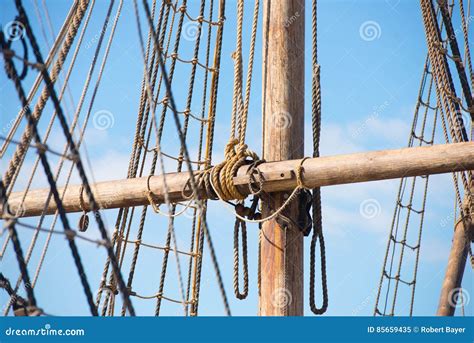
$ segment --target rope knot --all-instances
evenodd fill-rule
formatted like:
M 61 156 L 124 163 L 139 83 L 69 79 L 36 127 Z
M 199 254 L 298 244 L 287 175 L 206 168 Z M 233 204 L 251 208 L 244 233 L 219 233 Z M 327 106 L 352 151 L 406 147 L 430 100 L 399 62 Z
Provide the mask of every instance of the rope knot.
M 225 150 L 225 160 L 219 164 L 211 168 L 208 173 L 202 175 L 204 177 L 208 177 L 213 190 L 218 197 L 223 200 L 235 200 L 233 199 L 241 200 L 245 199 L 246 195 L 240 192 L 233 182 L 233 178 L 237 173 L 238 169 L 243 165 L 248 163 L 252 163 L 259 160 L 258 156 L 253 151 L 249 150 L 247 144 L 240 143 L 238 139 L 234 138 L 227 143 Z

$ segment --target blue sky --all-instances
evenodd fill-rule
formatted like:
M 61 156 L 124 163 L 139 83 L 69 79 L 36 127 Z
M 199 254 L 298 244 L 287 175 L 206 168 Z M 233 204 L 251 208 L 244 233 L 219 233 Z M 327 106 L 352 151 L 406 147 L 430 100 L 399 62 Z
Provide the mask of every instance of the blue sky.
M 342 1 L 319 1 L 319 57 L 322 70 L 322 122 L 321 155 L 327 155 L 406 147 L 427 50 L 419 5 L 416 1 L 402 0 Z M 329 302 L 328 315 L 372 315 L 399 180 L 327 187 L 322 190 L 324 228 L 327 247 Z M 125 1 L 99 91 L 92 109 L 92 114 L 102 111 L 111 113 L 113 121 L 105 131 L 90 123 L 86 135 L 86 149 L 81 148 L 82 156 L 89 156 L 88 175 L 91 180 L 99 181 L 122 178 L 126 176 L 138 105 L 143 67 L 132 1 Z M 430 177 L 414 314 L 431 315 L 435 313 L 451 241 L 453 216 L 453 186 L 450 174 Z M 89 314 L 67 244 L 62 236 L 54 236 L 36 290 L 39 305 L 48 313 L 62 315 Z M 233 217 L 219 203 L 211 203 L 208 219 L 233 315 L 256 315 L 258 308 L 256 274 L 258 227 L 249 225 L 250 295 L 245 301 L 234 299 L 232 283 L 232 255 Z M 227 4 L 213 161 L 217 163 L 223 159 L 223 149 L 228 139 L 232 99 L 233 67 L 231 54 L 235 49 L 235 24 L 236 0 L 228 0 Z M 108 1 L 97 1 L 70 83 L 75 104 L 77 104 L 107 8 Z M 247 142 L 254 151 L 261 151 L 261 22 L 260 18 L 249 118 Z M 157 292 L 162 253 L 144 247 L 140 254 L 133 290 L 149 296 Z M 224 315 L 210 258 L 205 254 L 200 305 L 200 315 Z M 20 106 L 11 83 L 2 72 L 0 79 L 0 115 L 1 134 L 5 135 Z M 306 155 L 311 155 L 311 63 L 310 6 L 306 12 L 306 54 L 305 129 Z M 85 242 L 77 241 L 92 288 L 97 290 L 105 258 L 103 249 Z M 166 235 L 166 221 L 157 215 L 148 214 L 143 241 L 162 245 Z M 47 4 L 56 34 L 68 12 L 69 1 L 49 0 Z M 179 108 L 183 107 L 187 89 L 187 69 L 178 63 L 173 89 Z M 179 147 L 173 123 L 169 115 L 161 148 L 168 153 L 176 153 Z M 187 250 L 191 220 L 185 216 L 176 221 L 179 249 Z M 180 299 L 174 256 L 171 256 L 165 294 Z M 18 269 L 11 246 L 1 263 L 1 270 L 12 280 L 18 276 Z M 33 0 L 23 0 L 46 57 L 47 49 L 36 14 Z M 13 1 L 1 0 L 0 22 L 4 25 L 16 17 Z M 253 1 L 245 4 L 244 46 L 248 52 Z M 153 300 L 132 299 L 139 315 L 152 315 L 155 304 Z M 36 154 L 30 151 L 15 189 L 20 190 L 24 185 Z M 308 290 L 309 237 L 305 242 L 305 314 L 311 314 L 307 300 Z M 55 126 L 49 145 L 60 152 L 64 143 L 59 127 Z M 368 201 L 378 203 L 377 215 L 368 217 L 361 214 L 361 205 Z M 162 315 L 182 315 L 181 305 L 164 302 Z M 474 292 L 472 273 L 467 265 L 463 284 L 469 294 Z M 190 127 L 190 149 L 192 156 L 196 156 L 197 124 Z M 31 274 L 35 269 L 45 237 L 43 233 L 32 257 Z M 407 294 L 402 291 L 395 314 L 406 314 Z M 104 212 L 109 232 L 112 232 L 117 210 Z M 364 36 L 362 29 L 368 22 L 377 24 L 375 36 Z M 192 54 L 191 41 L 185 41 L 179 55 L 189 58 Z M 91 91 L 97 76 L 98 64 L 80 117 L 87 111 Z M 48 104 L 40 127 L 43 133 L 53 109 Z M 24 248 L 28 245 L 32 233 L 19 228 Z M 12 146 L 0 163 L 2 174 L 13 151 Z M 35 73 L 30 71 L 24 82 L 25 89 L 31 88 Z M 34 182 L 35 187 L 45 187 L 44 177 L 40 172 Z M 97 228 L 92 224 L 87 233 L 91 237 L 98 237 Z M 198 11 L 196 3 L 192 1 L 189 10 L 194 17 Z M 438 126 L 435 142 L 443 143 L 442 132 Z M 473 315 L 473 304 L 469 302 L 465 313 Z M 72 118 L 73 108 L 66 100 L 66 108 Z M 3 305 L 8 298 L 1 292 L 0 299 Z M 193 111 L 200 109 L 197 100 L 192 106 Z M 165 165 L 170 172 L 175 165 L 169 163 Z M 69 216 L 73 224 L 78 216 L 74 214 Z M 58 159 L 50 155 L 52 166 Z M 181 258 L 182 267 L 186 266 L 187 259 Z M 64 171 L 58 183 L 65 181 Z M 142 16 L 143 30 L 146 22 Z M 117 0 L 113 10 L 115 16 Z M 124 270 L 128 272 L 127 261 Z

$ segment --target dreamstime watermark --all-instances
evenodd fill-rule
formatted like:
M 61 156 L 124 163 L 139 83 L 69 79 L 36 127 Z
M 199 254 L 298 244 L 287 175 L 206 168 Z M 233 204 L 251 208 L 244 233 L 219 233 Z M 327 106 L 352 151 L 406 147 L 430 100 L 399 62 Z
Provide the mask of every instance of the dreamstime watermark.
M 377 293 L 377 288 L 374 288 L 370 294 L 352 311 L 352 315 L 355 316 L 359 314 L 369 306 L 370 306 L 373 300 Z
M 106 130 L 111 128 L 114 126 L 115 120 L 114 116 L 110 111 L 106 110 L 98 110 L 100 111 L 95 112 L 93 116 L 93 124 L 96 129 L 101 130 Z
M 370 20 L 363 22 L 359 28 L 359 34 L 361 38 L 365 41 L 373 41 L 380 38 L 382 33 L 381 27 L 380 27 L 379 23 L 375 21 Z
M 288 307 L 292 302 L 293 300 L 291 292 L 288 289 L 284 288 L 277 288 L 272 294 L 271 298 L 271 302 L 273 306 L 280 309 Z
M 293 119 L 292 118 L 291 114 L 287 112 L 280 112 L 272 116 L 272 123 L 275 128 L 280 129 L 285 129 L 291 127 Z
M 455 288 L 450 291 L 448 295 L 448 299 L 449 305 L 455 308 L 459 308 L 463 306 L 467 306 L 469 304 L 470 300 L 470 295 L 468 291 L 462 288 Z
M 183 216 L 188 219 L 193 220 L 198 217 L 199 217 L 199 212 L 197 209 L 197 208 L 193 200 L 193 202 L 188 204 L 183 204 L 184 208 L 182 208 L 180 212 L 182 212 Z
M 25 28 L 24 24 L 19 21 L 15 21 L 8 22 L 3 28 L 3 30 L 5 37 L 7 41 L 16 41 L 24 37 L 25 33 Z
M 287 18 L 286 19 L 284 23 L 285 28 L 288 28 L 290 26 L 300 17 L 300 14 L 297 10 L 293 15 Z
M 101 36 L 103 36 L 108 26 L 108 22 L 104 27 L 93 36 L 85 45 L 85 47 L 87 50 L 91 48 L 94 44 L 98 42 Z
M 455 217 L 455 213 L 453 212 L 452 212 L 440 221 L 440 226 L 443 228 L 447 227 L 445 226 L 449 226 L 451 227 Z
M 189 21 L 183 25 L 183 32 L 182 36 L 185 40 L 190 41 L 194 41 L 198 38 L 201 33 L 201 30 L 198 23 L 194 21 Z
M 456 35 L 457 37 L 458 33 L 463 32 L 463 30 L 462 26 L 457 28 L 453 31 L 453 32 L 449 37 L 449 41 L 456 39 Z M 466 26 L 470 26 L 468 25 L 474 20 L 474 16 L 472 15 L 468 16 L 465 21 L 466 22 Z
M 356 138 L 366 131 L 371 122 L 375 121 L 380 115 L 382 113 L 387 109 L 390 104 L 390 103 L 387 99 L 385 102 L 378 106 L 374 106 L 371 115 L 366 118 L 365 121 L 352 132 L 351 135 L 352 138 Z
M 360 214 L 365 218 L 368 219 L 372 219 L 378 216 L 381 212 L 382 211 L 380 203 L 375 199 L 371 198 L 365 200 L 361 202 L 359 209 Z
M 298 11 L 295 11 L 291 16 L 287 16 L 284 21 L 283 23 L 285 28 L 288 30 L 298 19 L 301 15 Z M 280 30 L 276 30 L 272 32 L 272 35 L 275 39 L 279 37 L 285 31 Z
M 17 329 L 10 327 L 5 330 L 5 335 L 8 336 L 85 336 L 85 329 L 53 329 L 50 324 L 45 324 L 44 327 L 36 329 Z

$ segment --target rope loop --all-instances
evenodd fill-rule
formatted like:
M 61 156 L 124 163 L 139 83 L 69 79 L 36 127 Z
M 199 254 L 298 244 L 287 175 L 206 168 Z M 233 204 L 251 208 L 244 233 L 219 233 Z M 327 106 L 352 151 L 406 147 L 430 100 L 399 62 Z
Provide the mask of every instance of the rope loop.
M 303 166 L 304 162 L 310 157 L 304 157 L 300 162 L 297 167 L 296 170 L 296 175 L 297 187 L 301 189 L 311 189 L 310 187 L 306 186 L 303 180 L 303 175 L 304 168 Z
M 238 218 L 236 217 L 234 227 L 234 269 L 233 274 L 234 292 L 237 299 L 242 300 L 248 297 L 248 293 L 249 278 L 248 271 L 248 264 L 247 241 L 247 230 L 246 223 Z M 239 283 L 239 266 L 240 262 L 239 253 L 239 231 L 240 231 L 242 242 L 242 254 L 243 284 L 243 289 L 241 293 Z

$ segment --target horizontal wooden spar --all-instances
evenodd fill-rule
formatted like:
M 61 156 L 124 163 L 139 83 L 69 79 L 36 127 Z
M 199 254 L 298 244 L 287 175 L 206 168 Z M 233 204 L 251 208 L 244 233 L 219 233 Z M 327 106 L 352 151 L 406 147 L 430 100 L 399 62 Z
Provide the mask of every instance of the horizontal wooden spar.
M 474 170 L 474 142 L 468 142 L 424 147 L 419 147 L 349 154 L 307 159 L 304 163 L 303 181 L 309 187 L 315 187 L 372 181 L 466 170 Z M 147 177 L 101 182 L 92 185 L 95 197 L 101 208 L 107 209 L 138 206 L 148 204 L 147 193 Z M 292 191 L 296 186 L 295 170 L 302 160 L 289 160 L 285 161 L 263 163 L 258 168 L 262 173 L 265 180 L 263 187 L 264 191 L 269 192 Z M 49 193 L 49 189 L 30 190 L 24 203 L 20 206 L 23 193 L 19 192 L 12 193 L 9 198 L 10 212 L 22 217 L 41 215 Z M 171 202 L 185 201 L 182 191 L 188 180 L 188 172 L 165 174 L 168 187 Z M 67 189 L 63 198 L 63 204 L 66 212 L 81 212 L 80 201 L 81 185 L 71 185 Z M 164 202 L 163 181 L 163 175 L 151 176 L 148 183 L 157 203 Z M 234 181 L 242 193 L 249 194 L 247 170 L 249 166 L 244 166 L 239 169 Z M 46 214 L 53 214 L 56 210 L 55 200 L 51 200 L 46 210 Z M 90 209 L 87 198 L 84 193 L 84 204 L 86 209 Z M 200 195 L 203 199 L 205 195 L 204 189 L 199 189 Z M 60 189 L 61 195 L 64 189 Z

